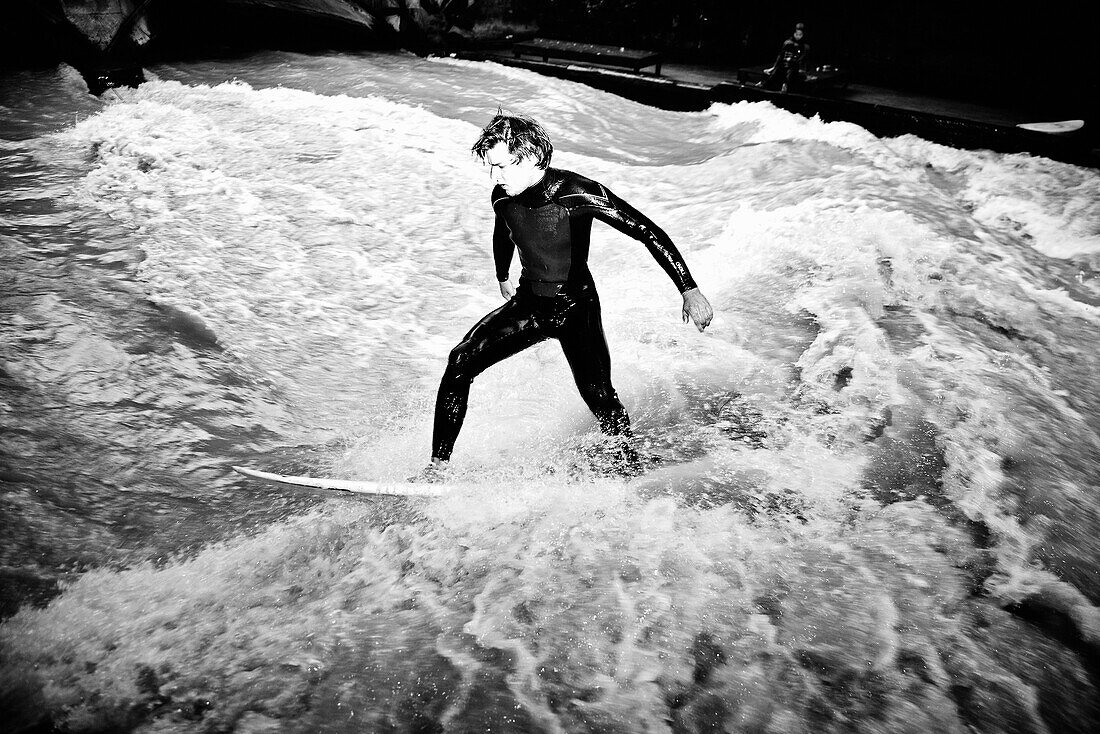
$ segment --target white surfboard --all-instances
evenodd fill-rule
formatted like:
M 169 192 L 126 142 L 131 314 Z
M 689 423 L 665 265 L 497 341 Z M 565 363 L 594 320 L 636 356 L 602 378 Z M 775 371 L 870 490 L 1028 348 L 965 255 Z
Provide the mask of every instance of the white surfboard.
M 232 466 L 233 470 L 246 476 L 278 483 L 321 489 L 343 491 L 358 494 L 400 496 L 440 496 L 460 488 L 460 485 L 399 482 L 391 481 L 349 480 L 285 475 L 257 470 L 239 466 Z
M 1017 127 L 1028 130 L 1055 134 L 1075 131 L 1081 129 L 1084 125 L 1084 121 L 1079 119 L 1068 120 L 1049 122 L 1025 123 L 1018 124 Z

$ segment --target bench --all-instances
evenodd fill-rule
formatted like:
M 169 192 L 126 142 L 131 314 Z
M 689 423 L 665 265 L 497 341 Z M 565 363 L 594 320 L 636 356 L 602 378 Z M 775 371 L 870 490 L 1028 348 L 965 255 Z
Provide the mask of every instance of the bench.
M 651 66 L 655 66 L 655 75 L 660 75 L 663 58 L 660 53 L 610 46 L 537 38 L 513 44 L 513 54 L 517 59 L 522 55 L 540 56 L 545 63 L 552 58 L 583 62 L 600 65 L 617 66 L 629 68 L 638 73 L 641 69 Z
M 823 67 L 819 70 L 807 70 L 803 83 L 806 89 L 822 89 L 832 87 L 847 89 L 850 78 L 846 72 L 830 67 Z M 767 80 L 766 66 L 762 65 L 751 67 L 743 67 L 738 70 L 738 82 L 745 85 L 760 86 Z

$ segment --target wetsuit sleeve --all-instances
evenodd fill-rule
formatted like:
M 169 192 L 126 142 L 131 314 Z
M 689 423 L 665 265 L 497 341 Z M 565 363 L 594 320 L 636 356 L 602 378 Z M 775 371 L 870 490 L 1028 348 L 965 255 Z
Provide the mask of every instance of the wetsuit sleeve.
M 509 228 L 501 213 L 497 210 L 493 236 L 493 251 L 496 277 L 499 282 L 507 281 L 509 277 L 509 270 L 515 247 L 514 243 L 511 237 Z
M 585 212 L 644 244 L 654 258 L 682 293 L 697 287 L 683 258 L 669 236 L 650 219 L 600 184 L 589 180 L 586 192 L 571 193 L 561 198 L 563 202 L 571 212 Z
M 780 51 L 778 52 L 777 56 L 772 65 L 771 69 L 779 69 L 784 62 L 786 47 L 785 42 L 781 47 Z

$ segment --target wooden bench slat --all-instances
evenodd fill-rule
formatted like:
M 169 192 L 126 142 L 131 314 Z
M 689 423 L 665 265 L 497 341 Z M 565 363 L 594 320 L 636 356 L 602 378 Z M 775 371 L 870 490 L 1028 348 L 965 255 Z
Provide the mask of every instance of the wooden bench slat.
M 663 58 L 661 53 L 619 47 L 538 38 L 513 44 L 513 54 L 517 57 L 524 54 L 542 57 L 547 62 L 551 57 L 555 58 L 629 67 L 636 71 L 649 66 L 655 66 L 656 74 L 660 75 L 660 69 Z

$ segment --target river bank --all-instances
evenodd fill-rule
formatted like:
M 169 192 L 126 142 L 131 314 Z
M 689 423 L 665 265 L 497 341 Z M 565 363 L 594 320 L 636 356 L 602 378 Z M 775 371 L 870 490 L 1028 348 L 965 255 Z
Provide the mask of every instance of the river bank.
M 750 14 L 697 18 L 693 24 L 675 23 L 676 33 L 658 34 L 656 19 L 635 20 L 623 30 L 611 23 L 615 2 L 596 3 L 586 16 L 566 2 L 557 14 L 518 0 L 490 0 L 477 3 L 410 0 L 327 0 L 323 2 L 203 0 L 183 6 L 169 2 L 64 0 L 48 11 L 32 11 L 24 3 L 14 6 L 5 58 L 10 63 L 51 64 L 63 59 L 79 68 L 92 93 L 142 83 L 146 66 L 170 61 L 233 56 L 271 47 L 322 53 L 328 50 L 402 49 L 424 56 L 447 56 L 492 61 L 586 84 L 668 110 L 704 109 L 715 102 L 764 101 L 808 117 L 853 122 L 884 138 L 910 133 L 946 145 L 1003 152 L 1023 152 L 1090 167 L 1100 166 L 1100 128 L 1084 95 L 1058 97 L 1032 84 L 1029 94 L 936 93 L 948 80 L 919 79 L 899 68 L 893 77 L 910 79 L 911 85 L 873 84 L 903 60 L 870 66 L 855 46 L 826 41 L 817 52 L 818 60 L 844 60 L 851 83 L 817 93 L 781 94 L 740 82 L 739 64 L 765 57 L 761 39 L 771 32 L 776 20 Z M 513 58 L 512 42 L 541 33 L 576 39 L 608 39 L 652 45 L 668 57 L 662 76 Z M 1020 130 L 1018 124 L 1062 119 L 1083 114 L 1085 126 L 1077 132 L 1056 135 Z M 846 38 L 829 20 L 806 10 L 824 34 Z M 715 28 L 728 28 L 740 41 L 722 52 Z M 1000 64 L 1001 74 L 1017 74 L 1021 89 L 1029 83 L 1022 73 Z M 982 87 L 997 88 L 1006 79 Z
M 1100 127 L 1087 123 L 1079 130 L 1064 134 L 1050 134 L 1021 129 L 1018 125 L 1036 122 L 1042 112 L 1025 103 L 1001 106 L 854 83 L 816 93 L 780 93 L 738 81 L 739 70 L 729 66 L 664 61 L 661 74 L 631 72 L 578 63 L 541 61 L 517 57 L 500 44 L 473 45 L 454 54 L 461 58 L 499 63 L 585 84 L 647 104 L 669 110 L 702 110 L 717 102 L 766 102 L 807 117 L 816 117 L 826 121 L 850 121 L 883 138 L 910 134 L 945 145 L 970 149 L 987 149 L 1002 153 L 1025 153 L 1090 167 L 1100 167 Z

